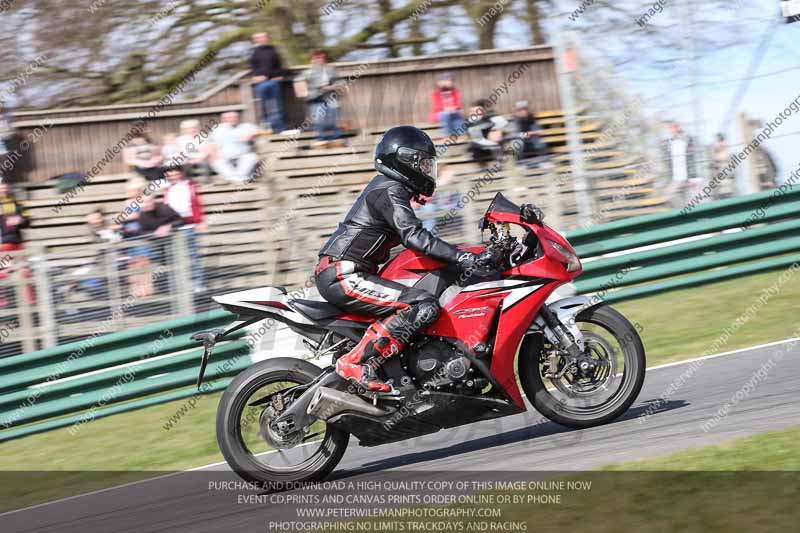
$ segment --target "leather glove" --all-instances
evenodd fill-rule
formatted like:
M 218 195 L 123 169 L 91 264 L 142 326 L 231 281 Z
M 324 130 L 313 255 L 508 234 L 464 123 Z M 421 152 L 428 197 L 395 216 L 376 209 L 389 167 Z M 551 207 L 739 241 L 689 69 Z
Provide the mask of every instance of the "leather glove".
M 462 272 L 462 273 L 466 273 L 470 276 L 474 275 L 478 277 L 487 277 L 496 273 L 497 269 L 481 254 L 477 254 L 470 252 L 460 252 L 458 265 Z
M 544 212 L 540 209 L 532 204 L 523 204 L 520 210 L 520 214 L 521 218 L 524 222 L 536 224 L 541 226 L 545 217 Z

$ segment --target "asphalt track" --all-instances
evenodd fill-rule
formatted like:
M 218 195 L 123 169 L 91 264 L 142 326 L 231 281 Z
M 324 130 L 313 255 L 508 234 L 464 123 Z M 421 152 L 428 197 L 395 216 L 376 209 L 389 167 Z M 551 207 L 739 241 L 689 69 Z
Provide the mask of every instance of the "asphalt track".
M 649 370 L 640 398 L 623 418 L 609 425 L 576 432 L 543 420 L 536 411 L 471 425 L 404 442 L 369 449 L 359 447 L 354 438 L 333 479 L 359 480 L 387 474 L 413 480 L 444 473 L 455 478 L 462 472 L 490 471 L 503 472 L 584 471 L 606 464 L 645 458 L 800 424 L 800 342 L 782 342 L 703 360 L 699 363 L 686 362 Z M 223 466 L 213 466 L 202 472 L 179 473 L 0 515 L 0 532 L 66 532 L 109 531 L 157 532 L 268 531 L 267 520 L 292 519 L 289 507 L 272 505 L 241 505 L 234 492 L 209 490 L 208 479 L 227 480 L 237 479 Z M 712 428 L 702 426 L 720 414 L 724 414 Z

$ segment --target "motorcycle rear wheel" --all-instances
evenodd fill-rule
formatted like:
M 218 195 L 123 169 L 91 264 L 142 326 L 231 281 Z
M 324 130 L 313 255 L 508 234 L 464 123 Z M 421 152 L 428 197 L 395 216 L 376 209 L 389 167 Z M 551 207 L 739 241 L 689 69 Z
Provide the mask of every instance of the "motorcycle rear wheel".
M 573 428 L 586 428 L 609 423 L 625 413 L 638 396 L 644 381 L 646 366 L 645 351 L 637 330 L 623 315 L 606 304 L 582 312 L 576 318 L 576 325 L 583 333 L 587 349 L 596 348 L 600 353 L 604 351 L 615 360 L 608 364 L 604 378 L 608 381 L 621 378 L 617 391 L 610 391 L 605 385 L 596 387 L 595 392 L 578 389 L 574 390 L 562 380 L 549 379 L 544 376 L 542 357 L 545 341 L 540 333 L 526 336 L 520 350 L 518 364 L 521 383 L 527 398 L 542 415 L 556 423 Z M 617 349 L 598 335 L 590 331 L 591 326 L 607 331 L 617 344 Z M 601 398 L 596 405 L 590 405 L 593 395 Z M 602 392 L 609 392 L 608 398 L 602 400 Z M 618 352 L 622 359 L 616 359 Z
M 308 443 L 317 450 L 304 455 L 301 461 L 298 465 L 280 464 L 271 465 L 260 459 L 268 454 L 284 453 L 280 451 L 268 451 L 257 454 L 250 449 L 253 445 L 252 433 L 248 436 L 242 423 L 242 416 L 255 396 L 266 387 L 277 385 L 278 390 L 286 390 L 289 386 L 309 383 L 322 372 L 320 368 L 304 360 L 292 358 L 273 358 L 254 364 L 238 375 L 225 390 L 218 407 L 216 426 L 218 444 L 223 455 L 231 468 L 244 480 L 260 484 L 265 488 L 280 488 L 286 485 L 320 480 L 329 474 L 338 464 L 345 452 L 349 441 L 349 434 L 327 425 L 320 439 Z M 288 447 L 288 451 L 296 450 L 306 442 L 298 446 Z M 266 447 L 265 440 L 259 444 Z

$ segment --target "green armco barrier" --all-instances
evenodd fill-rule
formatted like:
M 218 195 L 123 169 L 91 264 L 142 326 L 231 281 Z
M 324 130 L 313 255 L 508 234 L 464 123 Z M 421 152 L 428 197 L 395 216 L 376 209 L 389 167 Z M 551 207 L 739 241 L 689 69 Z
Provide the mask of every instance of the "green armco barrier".
M 800 235 L 800 218 L 757 227 L 741 232 L 722 234 L 709 239 L 700 239 L 673 245 L 655 248 L 623 255 L 603 258 L 590 261 L 584 263 L 584 272 L 577 281 L 581 283 L 590 279 L 616 272 L 632 264 L 641 267 L 660 264 L 670 261 L 698 255 L 732 250 L 761 241 L 782 239 L 796 235 Z
M 754 274 L 770 271 L 786 269 L 800 262 L 800 254 L 793 254 L 768 260 L 756 262 L 668 280 L 663 282 L 632 287 L 612 292 L 603 297 L 604 301 L 611 303 L 639 298 L 672 290 L 694 287 Z
M 732 249 L 707 255 L 703 254 L 696 254 L 686 258 L 635 269 L 623 274 L 618 275 L 614 274 L 599 278 L 578 279 L 575 283 L 576 289 L 579 293 L 593 292 L 604 289 L 631 285 L 719 267 L 723 267 L 742 262 L 777 256 L 795 251 L 800 249 L 800 235 L 775 241 L 765 241 L 736 249 Z
M 676 218 L 674 223 L 660 227 L 617 237 L 611 237 L 578 245 L 576 250 L 583 258 L 672 241 L 673 240 L 701 235 L 738 227 L 746 223 L 752 214 L 748 211 L 723 215 L 715 218 L 696 220 L 686 222 Z M 800 200 L 794 202 L 775 205 L 770 208 L 759 221 L 765 223 L 783 219 L 796 215 L 800 210 Z
M 684 213 L 678 210 L 642 216 L 567 232 L 567 236 L 584 262 L 584 273 L 575 283 L 578 294 L 595 293 L 612 303 L 773 270 L 785 269 L 800 262 L 800 189 L 785 188 L 721 201 L 703 203 Z M 235 315 L 219 310 L 126 331 L 104 335 L 50 349 L 0 359 L 0 442 L 197 395 L 195 383 L 201 350 L 188 336 L 199 330 L 225 327 L 236 319 Z M 223 390 L 234 376 L 251 363 L 243 332 L 238 332 L 230 342 L 219 344 L 210 361 L 202 394 Z M 743 231 L 738 231 L 756 218 L 757 224 Z
M 73 412 L 76 406 L 90 407 L 97 402 L 91 391 L 114 391 L 112 400 L 119 401 L 131 397 L 129 393 L 143 387 L 158 392 L 175 387 L 174 383 L 185 385 L 196 379 L 202 348 L 164 359 L 146 360 L 123 367 L 117 367 L 106 372 L 90 374 L 84 377 L 30 389 L 20 390 L 0 397 L 0 427 L 11 427 L 45 418 L 49 415 L 58 415 Z M 209 376 L 222 369 L 224 363 L 234 361 L 237 371 L 249 365 L 249 351 L 242 340 L 217 346 L 207 371 Z M 24 408 L 26 399 L 37 393 L 35 404 Z M 13 414 L 13 420 L 6 420 L 9 413 Z M 242 368 L 240 363 L 247 363 Z
M 38 368 L 29 366 L 22 370 L 5 374 L 0 380 L 0 393 L 22 386 L 40 383 L 45 381 L 80 375 L 91 371 L 100 370 L 117 365 L 123 365 L 147 358 L 157 357 L 197 347 L 197 343 L 190 340 L 190 335 L 196 328 L 191 331 L 166 329 L 158 331 L 167 331 L 171 333 L 170 337 L 157 341 L 161 333 L 154 337 L 142 336 L 146 340 L 132 346 L 126 346 L 99 353 L 86 353 L 80 357 L 45 364 Z M 158 341 L 158 349 L 154 350 L 149 347 Z M 91 352 L 97 351 L 96 346 Z M 231 316 L 228 321 L 234 320 Z
M 619 236 L 627 233 L 644 231 L 658 227 L 664 227 L 679 223 L 719 217 L 733 213 L 749 213 L 760 208 L 764 208 L 768 203 L 770 210 L 778 204 L 796 202 L 800 197 L 800 188 L 795 189 L 791 188 L 782 195 L 779 190 L 770 190 L 729 199 L 703 203 L 696 206 L 684 215 L 679 209 L 652 214 L 627 218 L 586 228 L 577 229 L 566 232 L 566 236 L 574 246 L 606 239 L 610 236 Z
M 14 427 L 23 424 L 103 406 L 170 390 L 191 384 L 196 381 L 199 365 L 193 367 L 143 379 L 135 379 L 129 382 L 116 384 L 109 387 L 99 387 L 91 386 L 82 394 L 60 397 L 50 400 L 41 400 L 28 407 L 23 407 L 18 410 L 6 411 L 0 418 L 0 426 Z M 210 379 L 216 376 L 225 377 L 236 374 L 250 365 L 249 353 L 242 341 L 238 341 L 225 348 L 220 349 L 219 358 L 212 358 L 208 365 L 207 372 Z M 200 354 L 197 353 L 195 361 L 199 361 Z
M 174 391 L 97 409 L 92 412 L 91 419 L 95 420 L 116 414 L 128 412 L 177 400 L 188 398 L 198 394 L 197 388 L 193 386 Z M 73 425 L 85 423 L 86 413 L 75 415 L 70 415 L 0 432 L 0 442 L 6 441 Z M 209 394 L 223 390 L 231 382 L 233 378 L 222 378 L 212 382 L 204 383 L 203 394 Z
M 139 399 L 147 399 L 146 405 L 168 401 L 175 389 L 189 385 L 196 380 L 202 350 L 189 336 L 196 331 L 228 326 L 237 317 L 221 309 L 154 324 L 127 331 L 100 336 L 52 348 L 0 360 L 0 441 L 68 425 L 64 421 L 73 416 L 80 420 L 85 414 L 75 414 L 88 410 L 95 419 L 98 412 L 115 413 L 135 408 Z M 235 375 L 250 364 L 249 350 L 241 337 L 246 334 L 241 330 L 233 335 L 231 341 L 218 346 L 206 371 L 210 380 Z M 206 392 L 213 390 L 204 386 Z
M 111 350 L 130 349 L 138 350 L 133 357 L 137 358 L 143 346 L 142 339 L 154 340 L 165 331 L 169 330 L 173 332 L 172 338 L 180 339 L 182 335 L 202 329 L 209 329 L 217 327 L 223 327 L 234 319 L 234 315 L 222 310 L 215 310 L 183 318 L 157 323 L 126 331 L 102 335 L 48 349 L 0 359 L 0 388 L 9 373 L 29 369 L 38 369 L 49 363 L 56 364 L 64 361 L 73 355 L 73 361 L 95 354 L 108 354 Z M 66 377 L 72 374 L 68 371 L 60 376 Z

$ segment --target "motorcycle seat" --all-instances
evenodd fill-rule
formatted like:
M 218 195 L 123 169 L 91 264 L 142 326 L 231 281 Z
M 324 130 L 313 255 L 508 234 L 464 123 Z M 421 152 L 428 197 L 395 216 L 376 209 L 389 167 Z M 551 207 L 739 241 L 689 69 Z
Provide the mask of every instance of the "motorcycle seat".
M 298 299 L 292 299 L 290 305 L 296 310 L 311 320 L 316 321 L 333 318 L 345 314 L 345 311 L 325 301 Z

